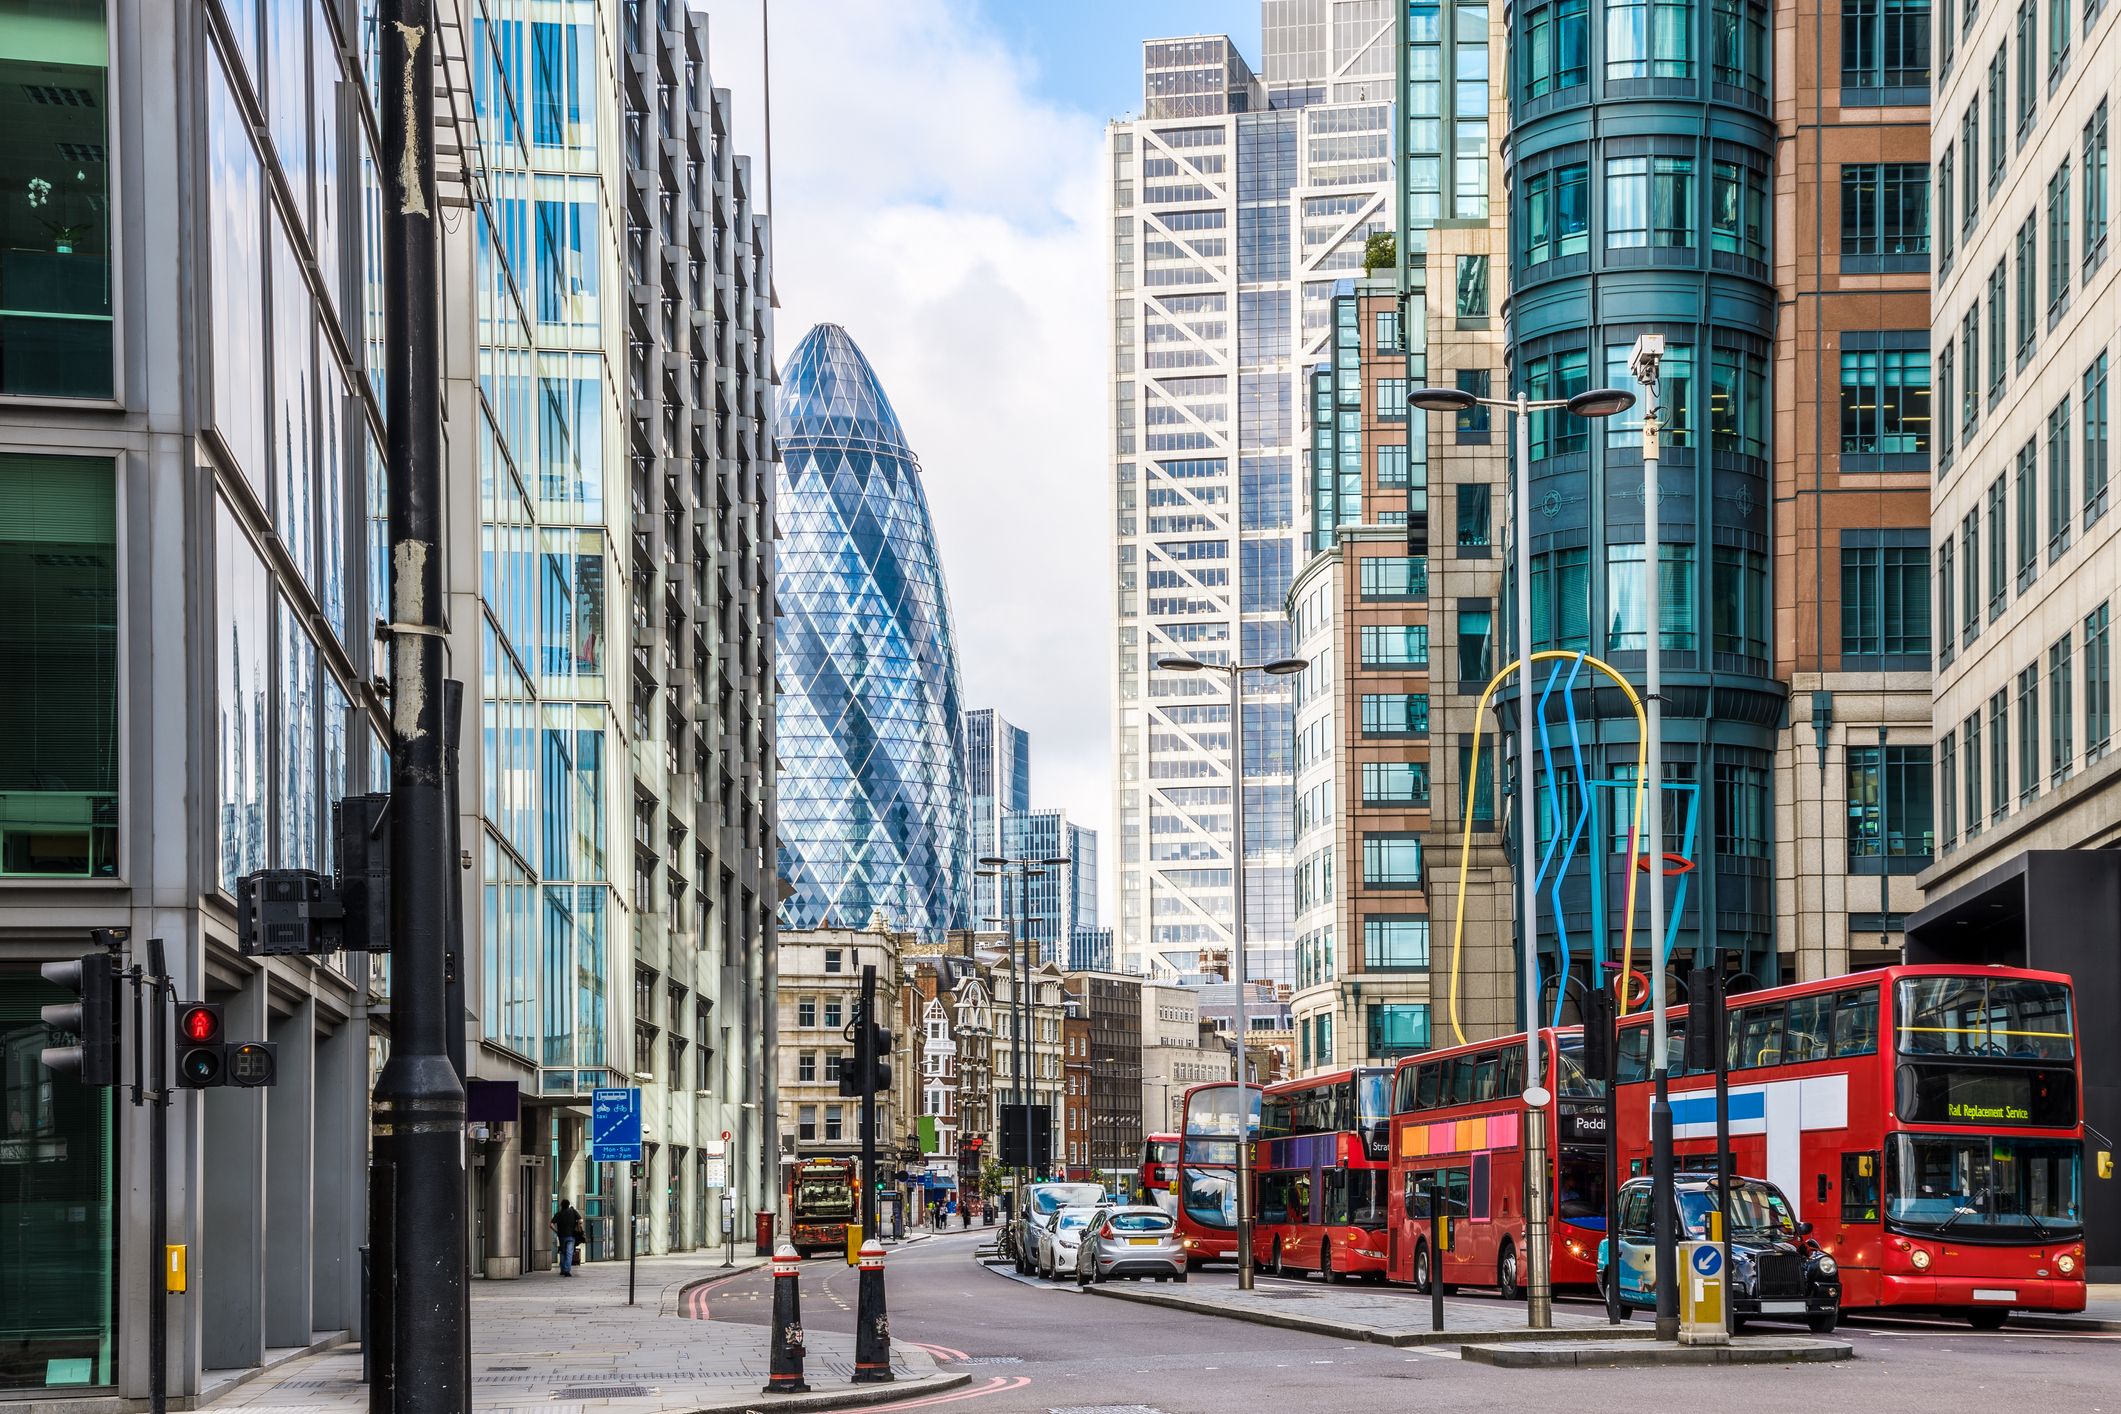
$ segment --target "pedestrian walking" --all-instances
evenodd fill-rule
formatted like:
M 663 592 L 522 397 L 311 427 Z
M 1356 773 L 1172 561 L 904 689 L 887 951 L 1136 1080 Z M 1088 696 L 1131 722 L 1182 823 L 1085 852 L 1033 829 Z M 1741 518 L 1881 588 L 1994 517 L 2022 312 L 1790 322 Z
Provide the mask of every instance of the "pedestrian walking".
M 564 1198 L 549 1223 L 558 1238 L 559 1252 L 559 1274 L 563 1277 L 571 1277 L 580 1244 L 584 1235 L 584 1218 L 569 1198 Z

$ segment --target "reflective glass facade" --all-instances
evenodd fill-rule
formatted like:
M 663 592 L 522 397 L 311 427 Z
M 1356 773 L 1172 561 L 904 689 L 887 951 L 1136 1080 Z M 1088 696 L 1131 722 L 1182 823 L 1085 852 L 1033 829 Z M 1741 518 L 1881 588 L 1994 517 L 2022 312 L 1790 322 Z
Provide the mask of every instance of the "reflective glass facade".
M 964 721 L 951 616 L 917 461 L 870 364 L 844 330 L 828 323 L 809 330 L 783 367 L 780 417 L 778 695 L 782 876 L 795 891 L 782 903 L 782 925 L 796 928 L 863 927 L 880 911 L 893 926 L 933 936 L 968 923 L 973 855 L 965 777 Z

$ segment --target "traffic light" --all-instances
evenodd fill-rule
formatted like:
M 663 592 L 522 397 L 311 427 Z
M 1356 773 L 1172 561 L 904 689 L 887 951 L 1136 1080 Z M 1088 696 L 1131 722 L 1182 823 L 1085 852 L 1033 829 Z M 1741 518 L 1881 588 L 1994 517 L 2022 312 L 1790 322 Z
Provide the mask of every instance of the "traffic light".
M 182 1088 L 210 1088 L 226 1084 L 226 1046 L 223 1040 L 222 1008 L 217 1004 L 187 1001 L 178 1007 L 177 1083 Z
M 1688 973 L 1688 1010 L 1685 1057 L 1688 1070 L 1697 1073 L 1711 1073 L 1724 1068 L 1727 1039 L 1722 975 L 1720 969 L 1696 967 Z
M 1608 989 L 1598 988 L 1583 993 L 1579 1009 L 1583 1030 L 1583 1063 L 1586 1074 L 1595 1081 L 1608 1082 L 1613 1075 L 1615 1033 L 1617 1010 L 1613 995 Z
M 890 1059 L 893 1036 L 891 1031 L 881 1026 L 870 1026 L 868 1041 L 871 1069 L 868 1073 L 871 1080 L 870 1089 L 874 1092 L 884 1092 L 889 1090 L 893 1080 Z
M 40 971 L 45 980 L 76 994 L 78 1001 L 46 1005 L 39 1012 L 45 1026 L 75 1036 L 75 1044 L 42 1049 L 41 1064 L 56 1074 L 74 1074 L 84 1086 L 108 1087 L 116 1084 L 122 1035 L 116 963 L 108 952 L 95 952 L 73 960 L 42 964 Z

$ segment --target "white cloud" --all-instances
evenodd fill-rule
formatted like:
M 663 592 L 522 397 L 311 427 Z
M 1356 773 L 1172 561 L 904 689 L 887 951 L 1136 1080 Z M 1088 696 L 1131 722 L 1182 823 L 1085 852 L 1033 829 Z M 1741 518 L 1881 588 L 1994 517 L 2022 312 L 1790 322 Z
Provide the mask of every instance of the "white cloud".
M 919 456 L 948 576 L 969 706 L 991 706 L 1033 734 L 1033 804 L 1059 807 L 1101 831 L 1108 864 L 1112 857 L 1109 781 L 1110 558 L 1101 120 L 1036 99 L 1024 64 L 959 0 L 773 0 L 774 245 L 780 357 L 818 320 L 843 324 L 875 365 Z M 758 5 L 708 5 L 713 81 L 734 91 L 738 151 L 757 157 L 763 146 Z

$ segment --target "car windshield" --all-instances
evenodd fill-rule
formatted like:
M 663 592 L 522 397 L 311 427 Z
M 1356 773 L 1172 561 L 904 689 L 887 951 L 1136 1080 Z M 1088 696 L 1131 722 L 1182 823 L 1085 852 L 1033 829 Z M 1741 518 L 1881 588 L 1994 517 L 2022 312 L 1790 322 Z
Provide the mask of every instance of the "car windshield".
M 1898 1045 L 1901 1053 L 1918 1056 L 1979 1057 L 2068 1061 L 2074 1053 L 2069 989 L 2062 983 L 2020 979 L 1977 977 L 1908 978 L 1899 982 L 1897 998 Z
M 1056 1230 L 1060 1232 L 1076 1231 L 1085 1227 L 1089 1220 L 1089 1214 L 1070 1212 L 1063 1212 L 1058 1219 Z
M 1737 1240 L 1762 1241 L 1794 1241 L 1797 1235 L 1796 1219 L 1780 1191 L 1769 1186 L 1741 1181 L 1732 1186 L 1729 1202 L 1730 1238 Z M 1708 1236 L 1708 1216 L 1717 1210 L 1717 1194 L 1714 1186 L 1682 1189 L 1678 1194 L 1683 1229 L 1689 1238 L 1700 1240 Z
M 1901 1135 L 1888 1148 L 1886 1217 L 1893 1226 L 1915 1233 L 1975 1240 L 2072 1240 L 2082 1234 L 2081 1183 L 2082 1146 L 2075 1140 L 2037 1140 L 1982 1136 Z
M 1036 1213 L 1049 1215 L 1063 1208 L 1079 1206 L 1094 1206 L 1104 1193 L 1100 1186 L 1092 1184 L 1057 1184 L 1038 1187 L 1031 1192 L 1031 1203 Z
M 1110 1220 L 1109 1226 L 1116 1232 L 1139 1233 L 1166 1232 L 1172 1228 L 1171 1218 L 1159 1213 L 1130 1213 L 1115 1214 Z

